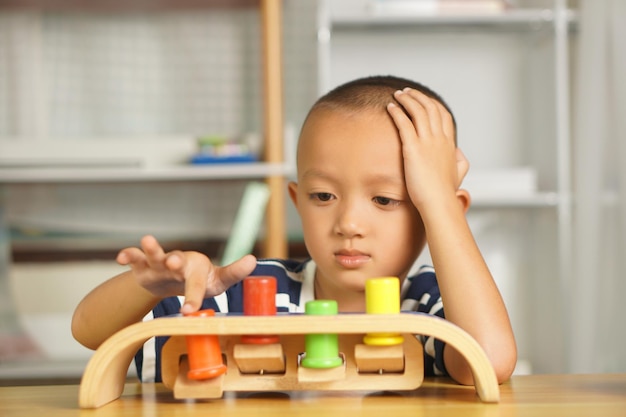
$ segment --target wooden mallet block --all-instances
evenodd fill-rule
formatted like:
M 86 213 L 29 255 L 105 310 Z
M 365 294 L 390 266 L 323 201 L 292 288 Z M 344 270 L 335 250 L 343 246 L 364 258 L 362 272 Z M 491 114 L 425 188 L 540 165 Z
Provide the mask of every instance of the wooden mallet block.
M 173 389 L 173 394 L 176 399 L 212 399 L 223 397 L 223 391 L 224 373 L 218 376 L 210 379 L 202 380 L 193 380 L 188 377 L 189 368 L 189 364 L 187 356 L 182 356 L 179 365 L 179 369 Z
M 282 345 L 277 343 L 272 344 L 236 344 L 233 349 L 233 356 L 240 372 L 244 374 L 285 373 L 285 359 Z
M 404 371 L 404 353 L 403 344 L 384 346 L 373 346 L 362 344 L 356 344 L 354 351 L 354 356 L 357 368 L 359 373 L 400 373 Z

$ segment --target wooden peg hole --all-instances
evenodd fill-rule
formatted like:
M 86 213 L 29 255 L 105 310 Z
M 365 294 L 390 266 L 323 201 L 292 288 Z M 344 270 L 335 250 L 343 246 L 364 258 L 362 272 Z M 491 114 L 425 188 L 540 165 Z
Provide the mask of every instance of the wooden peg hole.
M 358 343 L 355 347 L 354 355 L 357 368 L 359 373 L 364 374 L 369 374 L 404 373 L 404 354 L 403 345 L 381 346 L 372 346 Z
M 241 374 L 250 375 L 284 374 L 286 369 L 286 360 L 283 352 L 283 348 L 281 344 L 263 344 L 259 345 L 247 344 L 236 344 L 233 349 L 233 357 Z

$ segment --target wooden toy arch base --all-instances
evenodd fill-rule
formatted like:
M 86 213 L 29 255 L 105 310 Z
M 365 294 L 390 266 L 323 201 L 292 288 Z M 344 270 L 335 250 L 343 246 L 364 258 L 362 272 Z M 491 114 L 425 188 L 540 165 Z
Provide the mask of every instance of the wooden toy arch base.
M 87 365 L 80 385 L 79 404 L 80 408 L 97 408 L 117 399 L 122 394 L 128 368 L 135 354 L 145 341 L 155 336 L 218 335 L 228 347 L 233 344 L 234 336 L 250 334 L 280 334 L 285 341 L 306 334 L 335 333 L 339 335 L 351 335 L 348 340 L 357 340 L 352 336 L 370 333 L 399 333 L 405 335 L 405 354 L 408 359 L 415 348 L 421 356 L 420 342 L 416 349 L 411 343 L 416 339 L 409 335 L 422 335 L 435 337 L 456 349 L 466 360 L 472 372 L 478 397 L 485 402 L 499 402 L 499 386 L 492 366 L 482 348 L 468 333 L 451 323 L 433 316 L 417 313 L 401 313 L 391 315 L 343 314 L 332 316 L 310 316 L 298 314 L 280 314 L 276 316 L 262 316 L 220 315 L 204 318 L 166 317 L 134 324 L 114 334 L 98 348 Z M 390 389 L 387 383 L 374 379 L 370 374 L 362 378 L 369 378 L 367 383 L 347 384 L 294 384 L 292 376 L 286 375 L 284 379 L 290 382 L 281 389 L 317 389 L 373 390 Z M 184 349 L 179 339 L 170 348 L 175 354 L 165 355 L 164 384 L 172 386 L 172 361 L 177 362 Z M 280 389 L 273 385 L 239 389 L 235 382 L 226 385 L 228 389 L 245 391 L 249 390 Z M 397 389 L 416 389 L 421 383 L 423 375 L 415 375 L 414 386 Z M 412 361 L 407 359 L 407 368 L 412 369 Z M 288 341 L 286 351 L 294 344 Z

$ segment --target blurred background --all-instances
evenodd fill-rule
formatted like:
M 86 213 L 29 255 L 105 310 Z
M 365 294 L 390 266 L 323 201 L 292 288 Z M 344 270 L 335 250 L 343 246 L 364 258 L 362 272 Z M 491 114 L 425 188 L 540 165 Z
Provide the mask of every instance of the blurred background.
M 219 261 L 234 236 L 238 213 L 247 218 L 265 208 L 245 206 L 247 185 L 274 176 L 293 180 L 294 152 L 299 128 L 313 100 L 331 88 L 355 77 L 389 73 L 418 80 L 441 94 L 455 112 L 460 146 L 470 161 L 471 170 L 463 185 L 474 197 L 468 220 L 509 308 L 519 346 L 518 373 L 626 372 L 626 330 L 619 320 L 624 283 L 624 182 L 625 130 L 626 92 L 617 79 L 626 72 L 625 32 L 619 23 L 626 17 L 625 3 L 618 0 L 282 0 L 283 161 L 278 166 L 264 163 L 262 61 L 259 1 L 161 0 L 157 1 L 0 0 L 0 384 L 40 379 L 65 380 L 78 378 L 91 354 L 72 339 L 69 326 L 74 307 L 90 289 L 124 269 L 113 261 L 119 248 L 137 244 L 142 234 L 154 234 L 169 248 L 200 249 Z M 306 258 L 299 221 L 289 201 L 285 201 L 285 242 L 289 257 Z M 255 254 L 263 254 L 266 231 L 263 221 L 249 228 Z M 417 263 L 429 262 L 427 252 Z

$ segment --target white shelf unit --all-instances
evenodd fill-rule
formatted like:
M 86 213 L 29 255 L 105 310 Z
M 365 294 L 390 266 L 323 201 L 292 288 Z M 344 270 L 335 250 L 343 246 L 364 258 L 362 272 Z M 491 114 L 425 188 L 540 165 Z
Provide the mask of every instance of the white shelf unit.
M 190 158 L 197 150 L 196 138 L 188 136 L 158 137 L 150 138 L 103 138 L 99 140 L 60 139 L 56 140 L 35 140 L 28 138 L 15 139 L 0 142 L 0 184 L 38 184 L 53 183 L 57 184 L 92 183 L 199 181 L 262 179 L 272 176 L 289 176 L 295 171 L 290 143 L 292 139 L 286 140 L 281 145 L 290 157 L 281 162 L 264 162 L 192 164 L 188 162 Z
M 365 7 L 353 9 L 349 12 L 342 12 L 332 17 L 332 26 L 336 29 L 343 29 L 358 26 L 381 26 L 416 25 L 438 27 L 446 25 L 463 26 L 504 26 L 508 27 L 512 25 L 529 26 L 535 27 L 554 22 L 562 16 L 557 17 L 558 11 L 554 9 L 539 8 L 519 9 L 506 9 L 500 13 L 492 12 L 461 13 L 455 14 L 450 12 L 439 14 L 421 14 L 408 11 L 404 12 L 378 13 L 370 8 Z M 565 17 L 569 22 L 576 20 L 576 13 L 569 9 L 564 9 Z
M 271 176 L 287 176 L 293 174 L 293 167 L 289 164 L 257 162 L 259 163 L 235 163 L 198 166 L 174 166 L 139 168 L 104 168 L 56 167 L 28 169 L 22 168 L 0 168 L 0 182 L 5 184 L 42 183 L 126 182 L 189 181 L 223 180 L 238 179 L 264 179 Z
M 348 2 L 321 1 L 318 17 L 318 83 L 321 94 L 340 83 L 359 76 L 389 73 L 421 81 L 440 93 L 452 107 L 460 127 L 460 146 L 470 160 L 470 176 L 476 171 L 482 179 L 487 174 L 506 177 L 518 169 L 530 169 L 536 176 L 536 182 L 522 184 L 519 191 L 496 188 L 489 190 L 490 183 L 471 182 L 480 192 L 474 193 L 470 215 L 478 218 L 477 224 L 488 224 L 494 215 L 513 223 L 506 238 L 523 242 L 503 244 L 511 248 L 530 246 L 529 260 L 518 254 L 522 270 L 512 274 L 514 283 L 498 283 L 510 307 L 518 338 L 523 341 L 521 348 L 522 360 L 529 359 L 538 372 L 566 371 L 562 352 L 568 342 L 565 299 L 572 261 L 572 224 L 570 110 L 569 94 L 571 34 L 577 23 L 577 12 L 569 7 L 567 0 L 517 1 L 518 8 L 508 8 L 501 12 L 422 14 L 396 8 L 385 11 L 385 3 L 393 3 L 399 7 L 409 2 L 389 0 L 352 0 Z M 492 79 L 480 72 L 491 63 L 489 54 L 473 57 L 462 48 L 472 49 L 474 40 L 509 63 L 492 60 L 497 68 Z M 548 286 L 541 295 L 533 294 L 547 277 L 530 278 L 527 274 L 549 274 Z M 541 315 L 530 310 L 545 306 L 554 319 L 548 324 L 540 319 Z M 496 242 L 486 242 L 494 249 L 493 264 L 499 264 L 502 249 Z M 546 341 L 541 338 L 558 339 L 547 354 L 540 352 Z M 510 88 L 514 97 L 510 100 L 501 91 Z M 500 112 L 488 113 L 499 104 L 503 103 Z M 493 136 L 483 139 L 481 129 Z M 458 90 L 464 90 L 465 96 L 455 96 Z M 538 264 L 550 263 L 544 271 Z M 493 100 L 480 96 L 494 94 Z M 486 62 L 480 64 L 471 61 L 482 59 Z M 489 119 L 504 115 L 503 120 Z M 431 78 L 441 83 L 429 84 Z M 527 298 L 520 302 L 520 292 Z M 529 299 L 538 306 L 528 306 Z

